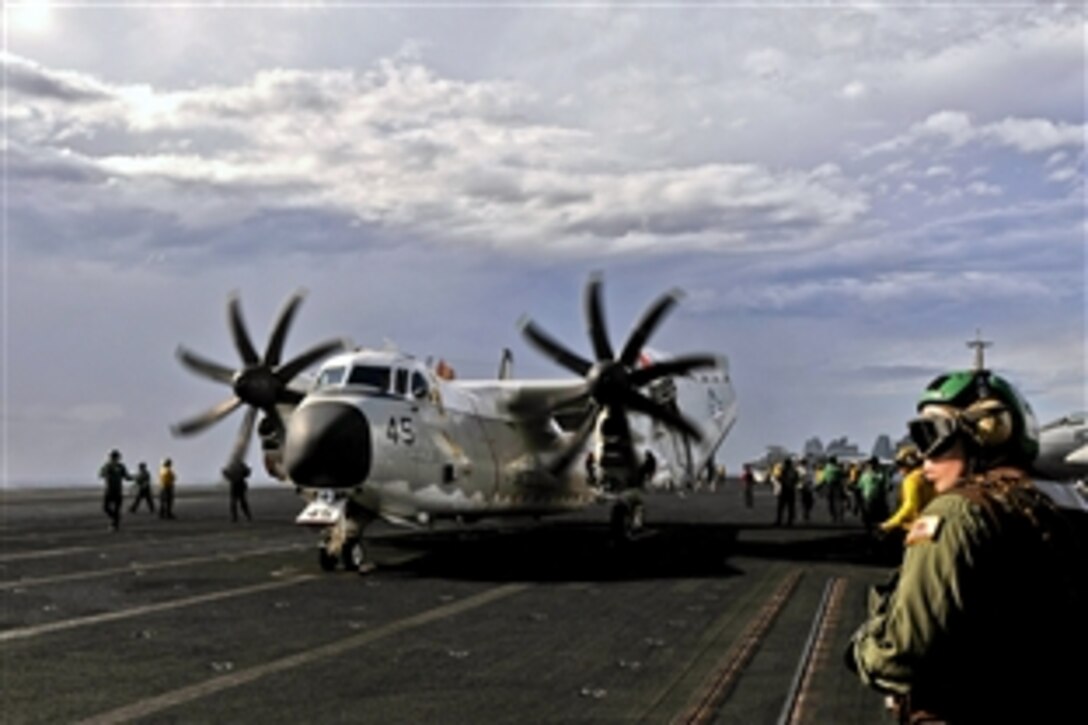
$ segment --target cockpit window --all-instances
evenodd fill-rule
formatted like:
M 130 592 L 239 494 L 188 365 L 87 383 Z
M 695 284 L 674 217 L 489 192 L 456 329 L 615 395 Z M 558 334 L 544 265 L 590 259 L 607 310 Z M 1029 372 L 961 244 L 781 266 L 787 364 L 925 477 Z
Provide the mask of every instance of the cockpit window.
M 344 377 L 347 368 L 341 366 L 329 367 L 322 370 L 314 386 L 319 389 L 321 388 L 333 386 L 340 384 Z
M 418 399 L 421 399 L 427 396 L 429 389 L 426 379 L 420 372 L 413 372 L 412 377 L 412 382 L 411 391 L 413 396 Z
M 399 395 L 403 396 L 407 394 L 408 382 L 408 371 L 404 369 L 397 369 L 395 372 L 395 392 Z
M 387 367 L 380 367 L 356 365 L 352 370 L 348 380 L 348 384 L 355 385 L 360 385 L 373 388 L 382 392 L 386 392 L 389 390 L 390 378 L 390 369 Z

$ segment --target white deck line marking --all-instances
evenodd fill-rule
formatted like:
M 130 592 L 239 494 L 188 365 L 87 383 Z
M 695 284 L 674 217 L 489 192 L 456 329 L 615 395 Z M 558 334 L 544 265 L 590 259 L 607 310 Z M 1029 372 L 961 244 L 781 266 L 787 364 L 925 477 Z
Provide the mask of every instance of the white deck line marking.
M 68 528 L 58 531 L 0 532 L 0 550 L 13 544 L 45 540 L 59 545 L 66 539 L 86 539 L 89 535 L 95 538 L 94 546 L 101 549 L 112 550 L 165 542 L 179 542 L 186 543 L 225 539 L 243 539 L 248 536 L 253 537 L 257 535 L 253 530 L 242 529 L 210 532 L 198 529 L 170 530 L 168 526 L 155 524 L 142 525 L 132 524 L 123 524 L 120 534 L 109 532 L 102 526 L 80 529 Z
M 108 576 L 116 574 L 131 573 L 135 571 L 149 571 L 217 561 L 227 561 L 237 558 L 244 558 L 312 547 L 312 545 L 297 543 L 294 544 L 251 550 L 234 553 L 224 553 L 203 557 L 193 557 L 157 562 L 135 562 L 122 566 L 46 577 L 12 580 L 0 582 L 0 591 L 33 586 Z
M 29 638 L 48 633 L 108 622 L 220 600 L 273 589 L 282 588 L 314 579 L 317 575 L 301 575 L 293 578 L 180 599 L 94 615 L 80 617 L 0 632 L 0 643 Z
M 40 558 L 47 558 L 61 556 L 68 554 L 92 551 L 91 547 L 83 546 L 74 546 L 55 549 L 21 552 L 0 555 L 0 562 L 7 562 Z
M 520 592 L 529 588 L 529 584 L 509 584 L 487 590 L 478 594 L 385 625 L 376 629 L 253 667 L 138 701 L 126 706 L 81 721 L 81 725 L 111 725 L 149 716 L 166 709 L 222 691 L 249 683 L 266 676 L 299 667 L 324 658 L 335 656 L 366 645 L 380 639 L 473 609 Z

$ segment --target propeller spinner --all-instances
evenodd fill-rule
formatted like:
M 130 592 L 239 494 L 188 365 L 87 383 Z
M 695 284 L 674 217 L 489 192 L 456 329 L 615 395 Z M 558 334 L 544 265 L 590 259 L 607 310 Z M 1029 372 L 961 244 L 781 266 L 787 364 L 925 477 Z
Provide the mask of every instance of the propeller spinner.
M 285 363 L 280 364 L 285 338 L 304 295 L 297 291 L 286 303 L 275 324 L 263 357 L 259 357 L 245 326 L 238 297 L 232 293 L 228 303 L 228 319 L 233 341 L 242 361 L 242 368 L 235 370 L 208 360 L 180 346 L 176 353 L 181 363 L 199 376 L 230 385 L 234 391 L 231 396 L 202 413 L 172 426 L 173 435 L 193 435 L 216 423 L 244 404 L 249 406 L 242 421 L 226 470 L 236 470 L 244 461 L 258 411 L 263 412 L 267 420 L 280 432 L 285 428 L 276 406 L 280 404 L 298 404 L 304 395 L 288 387 L 291 380 L 304 370 L 324 358 L 347 347 L 344 340 L 332 340 L 316 345 Z
M 688 355 L 638 368 L 636 364 L 642 350 L 665 316 L 678 301 L 681 294 L 676 290 L 666 293 L 650 306 L 632 331 L 617 358 L 607 332 L 601 297 L 602 280 L 599 274 L 593 274 L 587 284 L 585 294 L 585 311 L 590 339 L 596 360 L 591 362 L 551 337 L 532 321 L 522 322 L 522 332 L 531 344 L 558 364 L 585 379 L 584 385 L 578 393 L 554 404 L 549 413 L 569 405 L 588 402 L 589 408 L 586 417 L 565 448 L 550 465 L 551 472 L 557 475 L 563 472 L 581 452 L 603 411 L 605 420 L 601 428 L 607 441 L 617 448 L 629 475 L 633 475 L 636 465 L 632 438 L 626 415 L 629 410 L 642 413 L 696 440 L 702 437 L 697 427 L 677 411 L 653 400 L 638 389 L 664 377 L 684 374 L 693 370 L 716 365 L 716 358 L 708 355 Z

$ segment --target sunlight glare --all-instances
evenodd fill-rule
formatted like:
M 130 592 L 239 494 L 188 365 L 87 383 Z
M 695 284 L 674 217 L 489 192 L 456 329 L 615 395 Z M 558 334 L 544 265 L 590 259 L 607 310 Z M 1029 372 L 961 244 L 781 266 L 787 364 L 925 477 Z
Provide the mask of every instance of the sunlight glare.
M 51 0 L 18 0 L 9 6 L 14 28 L 33 33 L 44 33 L 50 28 L 52 13 Z

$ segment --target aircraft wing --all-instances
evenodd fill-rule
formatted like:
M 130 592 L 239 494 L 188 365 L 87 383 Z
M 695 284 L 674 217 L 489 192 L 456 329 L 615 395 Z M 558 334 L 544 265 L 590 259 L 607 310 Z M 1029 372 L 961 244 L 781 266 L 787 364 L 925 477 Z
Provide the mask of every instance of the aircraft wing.
M 545 417 L 560 417 L 586 410 L 586 386 L 583 381 L 574 379 L 562 380 L 504 381 L 501 398 L 502 404 L 507 412 L 520 419 L 531 419 Z
M 585 382 L 575 379 L 556 380 L 504 380 L 490 383 L 498 388 L 496 399 L 499 413 L 514 418 L 523 432 L 530 437 L 532 445 L 542 448 L 552 445 L 567 431 L 572 431 L 581 424 L 588 409 Z

